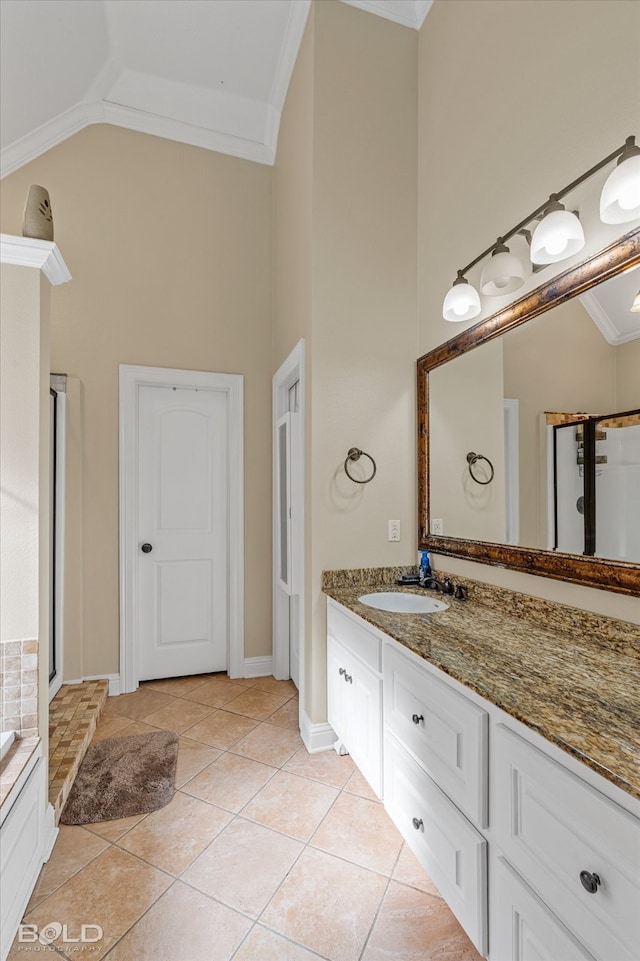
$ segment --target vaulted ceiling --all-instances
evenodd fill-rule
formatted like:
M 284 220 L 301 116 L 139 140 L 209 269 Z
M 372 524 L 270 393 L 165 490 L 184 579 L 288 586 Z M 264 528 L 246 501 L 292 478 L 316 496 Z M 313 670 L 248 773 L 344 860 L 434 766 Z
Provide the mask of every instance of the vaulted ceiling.
M 280 117 L 310 7 L 308 0 L 81 0 L 1 0 L 0 113 L 1 173 L 6 175 L 91 123 L 109 123 L 268 164 L 274 163 Z M 351 5 L 419 30 L 433 0 L 342 0 Z

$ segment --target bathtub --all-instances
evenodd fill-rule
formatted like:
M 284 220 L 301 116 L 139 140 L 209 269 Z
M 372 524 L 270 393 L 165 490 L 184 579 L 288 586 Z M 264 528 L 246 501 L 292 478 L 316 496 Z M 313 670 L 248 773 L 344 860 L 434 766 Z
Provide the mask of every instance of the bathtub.
M 15 731 L 8 731 L 6 732 L 0 732 L 0 761 L 4 758 L 9 751 L 15 739 Z

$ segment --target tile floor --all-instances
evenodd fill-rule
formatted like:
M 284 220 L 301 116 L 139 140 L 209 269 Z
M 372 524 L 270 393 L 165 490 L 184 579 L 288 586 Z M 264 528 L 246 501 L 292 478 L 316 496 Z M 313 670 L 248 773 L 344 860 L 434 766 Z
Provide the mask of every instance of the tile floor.
M 14 942 L 9 961 L 44 955 L 115 961 L 431 961 L 478 961 L 479 956 L 348 756 L 339 758 L 334 752 L 308 756 L 297 729 L 298 704 L 294 685 L 269 678 L 230 681 L 226 676 L 212 675 L 144 683 L 136 693 L 109 699 L 94 738 L 166 729 L 180 734 L 176 795 L 168 806 L 148 815 L 77 827 L 62 826 L 49 862 L 43 868 L 25 916 L 25 922 L 59 935 L 53 946 Z M 104 934 L 100 941 L 79 943 L 82 924 L 100 926 Z

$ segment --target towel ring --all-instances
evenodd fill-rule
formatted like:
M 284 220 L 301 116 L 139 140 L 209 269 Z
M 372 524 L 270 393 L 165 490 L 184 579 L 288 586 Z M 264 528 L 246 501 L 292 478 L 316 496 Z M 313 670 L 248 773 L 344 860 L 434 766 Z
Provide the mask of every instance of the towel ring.
M 375 461 L 369 454 L 355 447 L 349 450 L 344 463 L 344 469 L 346 474 L 354 483 L 361 484 L 369 483 L 375 475 L 377 470 Z M 373 470 L 370 476 L 363 480 L 358 479 L 354 477 L 349 473 L 348 466 L 349 461 L 357 461 L 362 456 L 367 457 L 371 462 Z
M 487 485 L 491 483 L 494 478 L 494 469 L 490 460 L 483 455 L 472 452 L 467 453 L 467 460 L 469 468 L 469 472 L 473 480 L 480 485 Z M 472 469 L 473 464 L 481 460 L 483 460 L 487 462 L 491 471 L 490 476 L 487 480 L 482 480 L 475 476 Z

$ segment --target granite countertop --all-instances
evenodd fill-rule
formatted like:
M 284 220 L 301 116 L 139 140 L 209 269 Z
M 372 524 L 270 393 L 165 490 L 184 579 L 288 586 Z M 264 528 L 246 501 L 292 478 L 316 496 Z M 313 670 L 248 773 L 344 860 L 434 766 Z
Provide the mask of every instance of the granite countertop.
M 450 605 L 447 611 L 426 615 L 387 613 L 359 603 L 358 596 L 373 590 L 396 590 L 424 594 L 424 588 L 396 586 L 395 578 L 407 568 L 324 572 L 323 592 L 421 657 L 563 749 L 632 796 L 640 798 L 640 626 L 464 579 L 470 590 L 467 601 L 444 598 Z

